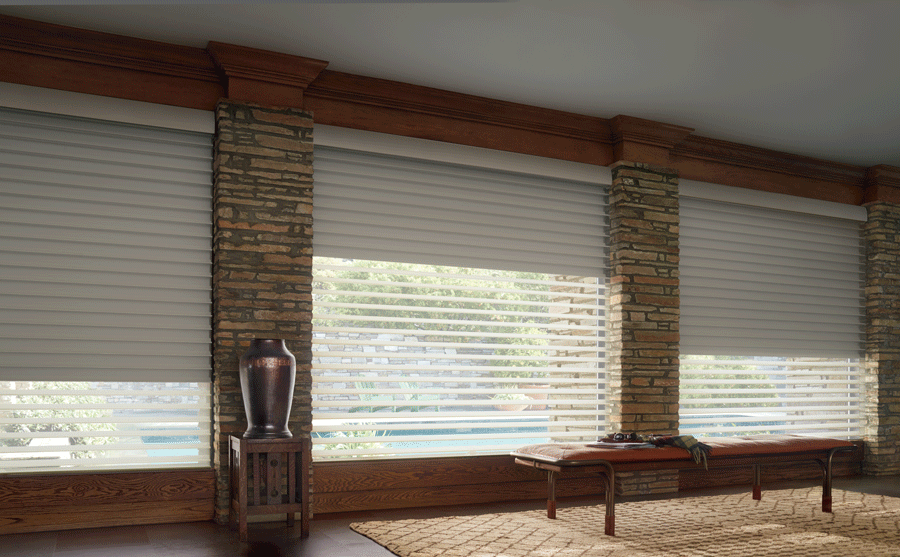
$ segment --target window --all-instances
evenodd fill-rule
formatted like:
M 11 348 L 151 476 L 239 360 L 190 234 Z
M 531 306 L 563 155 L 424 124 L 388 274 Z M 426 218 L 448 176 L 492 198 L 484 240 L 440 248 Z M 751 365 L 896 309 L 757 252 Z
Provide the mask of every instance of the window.
M 865 219 L 865 209 L 689 182 L 682 186 L 681 213 L 681 431 L 701 435 L 788 433 L 855 437 L 861 435 L 863 394 L 859 360 L 862 348 L 863 311 L 862 294 L 864 255 L 859 221 Z
M 0 381 L 0 472 L 82 471 L 87 470 L 205 466 L 209 464 L 210 430 L 210 395 L 208 383 L 60 381 Z
M 324 128 L 317 127 L 315 181 L 313 369 L 313 458 L 385 458 L 502 453 L 528 442 L 593 440 L 604 430 L 606 246 L 605 191 L 600 168 L 553 163 L 542 169 L 533 157 L 506 157 L 500 153 Z
M 0 472 L 21 472 L 210 466 L 210 320 L 212 143 L 210 134 L 15 109 L 0 109 L 0 343 L 4 356 L 0 362 Z

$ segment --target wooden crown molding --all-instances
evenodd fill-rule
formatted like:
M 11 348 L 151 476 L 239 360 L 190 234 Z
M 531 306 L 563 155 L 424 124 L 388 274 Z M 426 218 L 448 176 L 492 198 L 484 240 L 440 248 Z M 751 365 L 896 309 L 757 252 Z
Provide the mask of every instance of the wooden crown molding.
M 502 149 L 525 152 L 601 165 L 611 164 L 611 143 L 608 121 L 599 118 L 387 80 L 326 70 L 307 89 L 308 106 L 314 111 L 317 122 L 382 132 Z
M 136 70 L 211 82 L 218 82 L 218 77 L 210 57 L 200 49 L 44 23 L 0 15 L 0 48 L 26 53 L 99 65 Z
M 115 35 L 0 15 L 0 52 L 4 58 L 0 66 L 0 80 L 14 83 L 195 108 L 211 108 L 221 94 L 218 74 L 210 56 L 201 49 Z
M 694 130 L 690 128 L 624 115 L 619 115 L 610 120 L 611 138 L 613 142 L 614 156 L 616 161 L 623 161 L 647 163 L 664 167 L 668 167 L 670 163 L 670 153 L 675 146 L 685 140 Z
M 73 28 L 0 15 L 0 81 L 178 106 L 212 110 L 223 95 L 241 102 L 303 108 L 315 112 L 315 122 L 607 166 L 617 161 L 641 162 L 676 169 L 681 177 L 853 204 L 883 200 L 900 201 L 896 167 L 878 166 L 868 169 L 692 135 L 690 128 L 623 115 L 605 119 L 386 80 L 330 71 L 324 61 L 210 41 L 206 50 Z
M 673 155 L 686 158 L 701 159 L 737 166 L 777 172 L 820 180 L 847 184 L 862 185 L 863 173 L 862 167 L 837 163 L 811 158 L 725 141 L 695 136 L 687 138 L 674 149 Z
M 900 167 L 884 165 L 879 165 L 867 169 L 865 177 L 865 190 L 863 202 L 866 204 L 878 202 L 886 202 L 896 204 L 900 204 Z
M 312 81 L 324 70 L 328 62 L 314 59 L 210 41 L 207 50 L 224 76 L 226 95 L 229 99 L 267 105 L 303 108 L 303 100 L 304 92 Z
M 335 99 L 382 108 L 455 118 L 461 120 L 485 122 L 507 127 L 532 130 L 567 137 L 583 139 L 610 144 L 608 123 L 602 119 L 515 103 L 398 82 L 331 71 L 327 71 L 310 86 L 308 94 L 320 98 Z

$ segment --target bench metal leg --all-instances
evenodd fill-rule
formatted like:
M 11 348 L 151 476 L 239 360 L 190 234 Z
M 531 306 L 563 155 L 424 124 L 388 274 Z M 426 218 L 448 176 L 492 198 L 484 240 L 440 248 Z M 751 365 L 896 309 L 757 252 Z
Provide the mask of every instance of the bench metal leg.
M 615 536 L 615 475 L 613 467 L 608 463 L 601 464 L 606 470 L 600 473 L 605 477 L 605 503 L 606 508 L 605 517 L 605 534 L 611 536 Z
M 857 448 L 856 447 L 838 447 L 830 449 L 824 462 L 820 459 L 816 459 L 822 470 L 823 476 L 822 511 L 828 513 L 832 513 L 832 489 L 833 469 L 832 464 L 834 455 L 838 452 L 849 452 L 853 451 Z
M 753 491 L 752 498 L 755 500 L 761 500 L 761 468 L 759 464 L 753 464 Z
M 556 472 L 552 471 L 548 471 L 548 490 L 547 513 L 548 518 L 552 519 L 556 519 L 556 501 L 555 486 Z
M 599 472 L 605 483 L 605 534 L 613 537 L 615 530 L 615 475 L 614 470 L 610 464 L 602 462 L 601 466 L 605 469 Z M 556 519 L 556 481 L 557 473 L 549 469 L 547 473 L 548 483 L 547 516 L 550 519 Z
M 844 447 L 830 449 L 825 462 L 816 459 L 823 471 L 823 484 L 822 507 L 822 512 L 832 513 L 832 481 L 833 477 L 832 470 L 832 463 L 834 454 L 838 452 L 846 452 L 850 450 L 855 450 L 855 446 L 851 449 Z
M 822 511 L 828 513 L 832 512 L 832 492 L 831 458 L 832 454 L 830 453 L 826 460 L 818 459 L 815 460 L 819 465 L 823 475 L 822 498 Z

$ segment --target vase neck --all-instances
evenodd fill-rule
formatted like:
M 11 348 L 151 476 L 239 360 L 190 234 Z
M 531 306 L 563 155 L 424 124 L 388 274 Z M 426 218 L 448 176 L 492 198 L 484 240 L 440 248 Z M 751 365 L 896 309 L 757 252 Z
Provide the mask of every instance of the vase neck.
M 251 342 L 251 346 L 277 348 L 284 347 L 285 343 L 284 339 L 253 339 Z

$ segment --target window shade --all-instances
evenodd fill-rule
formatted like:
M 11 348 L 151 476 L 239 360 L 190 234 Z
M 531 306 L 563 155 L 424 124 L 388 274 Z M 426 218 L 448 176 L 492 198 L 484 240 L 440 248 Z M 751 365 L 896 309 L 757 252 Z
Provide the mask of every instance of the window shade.
M 0 380 L 91 380 L 208 382 L 210 375 L 210 314 L 212 135 L 11 109 L 0 109 L 0 326 Z
M 592 183 L 558 177 L 451 163 L 421 157 L 368 152 L 317 143 L 315 150 L 315 214 L 314 253 L 319 256 L 352 258 L 364 253 L 364 259 L 593 276 L 605 266 L 604 200 L 600 182 L 601 172 L 597 169 Z M 558 161 L 558 168 L 586 166 Z
M 865 400 L 858 359 L 772 357 L 682 356 L 680 375 L 680 432 L 701 435 L 803 434 L 845 438 L 860 436 L 865 420 L 862 406 Z
M 313 455 L 320 458 L 450 455 L 507 452 L 526 443 L 595 440 L 606 424 L 603 404 L 605 379 L 604 288 L 594 279 L 430 266 L 314 258 L 313 382 Z
M 605 426 L 605 304 L 607 265 L 606 175 L 603 169 L 567 163 L 372 134 L 369 144 L 357 134 L 322 133 L 317 126 L 315 148 L 313 330 L 313 458 L 386 458 L 509 453 L 512 448 L 530 442 L 595 440 Z
M 63 382 L 16 381 L 0 383 L 0 473 L 145 469 L 196 467 L 209 467 L 211 455 L 211 396 L 209 383 L 113 382 Z
M 768 196 L 760 192 L 742 192 L 744 199 L 753 194 L 783 209 L 731 202 L 722 196 L 729 188 L 684 187 L 681 199 L 681 286 L 681 353 L 698 355 L 799 356 L 858 358 L 861 349 L 864 315 L 862 296 L 864 251 L 857 207 L 845 210 L 832 203 L 816 213 L 791 211 L 789 196 Z

